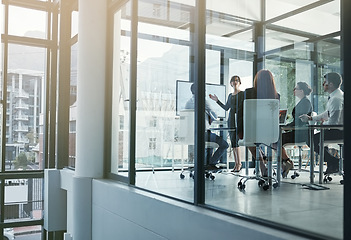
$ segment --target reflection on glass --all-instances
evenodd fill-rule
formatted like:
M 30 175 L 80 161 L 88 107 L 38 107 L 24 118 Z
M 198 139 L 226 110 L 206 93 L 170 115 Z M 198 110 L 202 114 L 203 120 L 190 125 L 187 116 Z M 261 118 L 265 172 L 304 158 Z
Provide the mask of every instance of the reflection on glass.
M 45 39 L 46 37 L 46 31 L 47 13 L 43 11 L 36 10 L 18 7 L 13 6 L 9 6 L 9 28 L 8 33 L 11 35 L 23 36 L 36 38 Z
M 9 66 L 7 78 L 6 121 L 6 147 L 6 157 L 5 155 L 6 170 L 30 170 L 43 169 L 42 156 L 42 137 L 40 134 L 40 115 L 43 110 L 43 101 L 44 99 L 43 92 L 45 61 L 46 53 L 44 49 L 38 48 L 11 44 L 9 47 Z
M 113 50 L 114 48 L 113 57 L 113 73 L 112 96 L 112 128 L 111 161 L 111 172 L 117 174 L 122 174 L 127 177 L 128 164 L 129 165 L 129 117 L 129 107 L 130 71 L 130 16 L 130 2 L 129 2 L 114 14 L 114 27 Z

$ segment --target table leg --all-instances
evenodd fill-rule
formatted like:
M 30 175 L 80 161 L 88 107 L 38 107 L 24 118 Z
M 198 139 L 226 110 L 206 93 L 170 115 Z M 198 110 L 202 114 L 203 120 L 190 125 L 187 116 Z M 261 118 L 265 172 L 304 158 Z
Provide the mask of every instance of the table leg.
M 314 183 L 314 138 L 313 140 L 314 134 L 314 128 L 310 128 L 309 130 L 310 142 L 310 182 L 311 184 Z
M 320 130 L 320 140 L 319 138 L 320 142 L 319 151 L 320 151 L 319 156 L 320 156 L 319 163 L 319 182 L 320 184 L 323 183 L 323 173 L 324 157 L 324 130 L 322 127 Z

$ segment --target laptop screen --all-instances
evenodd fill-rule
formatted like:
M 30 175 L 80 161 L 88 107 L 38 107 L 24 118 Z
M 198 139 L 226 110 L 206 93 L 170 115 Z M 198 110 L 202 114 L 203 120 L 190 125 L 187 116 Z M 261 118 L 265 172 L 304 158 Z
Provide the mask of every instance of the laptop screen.
M 287 114 L 287 109 L 280 109 L 279 112 L 279 123 L 280 125 L 284 125 L 286 124 Z

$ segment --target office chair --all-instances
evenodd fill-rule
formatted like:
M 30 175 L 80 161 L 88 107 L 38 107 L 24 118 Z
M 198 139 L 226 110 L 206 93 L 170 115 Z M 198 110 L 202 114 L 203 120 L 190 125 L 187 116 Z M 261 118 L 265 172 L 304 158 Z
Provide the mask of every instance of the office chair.
M 274 182 L 272 186 L 275 188 L 279 185 L 276 179 L 272 177 L 272 160 L 271 156 L 268 156 L 268 176 L 264 177 L 259 174 L 259 167 L 260 163 L 259 156 L 259 149 L 261 144 L 270 147 L 272 143 L 276 143 L 279 138 L 279 100 L 275 99 L 245 99 L 243 105 L 243 139 L 239 140 L 239 145 L 247 147 L 256 147 L 256 153 L 255 176 L 243 176 L 238 183 L 238 188 L 244 191 L 247 181 L 253 179 L 258 180 L 258 185 L 263 187 L 264 191 L 268 189 L 273 180 Z
M 343 149 L 344 141 L 343 139 L 340 139 L 336 140 L 324 140 L 324 144 L 326 145 L 331 144 L 335 144 L 339 145 L 339 171 L 336 173 L 332 173 L 334 174 L 338 174 L 342 176 L 344 178 L 343 165 Z M 326 173 L 324 174 L 323 183 L 326 183 L 332 181 L 332 177 L 330 176 L 333 174 L 328 174 Z M 342 184 L 344 183 L 344 179 L 343 179 L 341 181 L 340 179 L 340 184 Z
M 291 176 L 292 179 L 294 179 L 300 175 L 299 172 L 301 172 L 305 170 L 302 170 L 302 147 L 306 147 L 307 145 L 307 144 L 304 140 L 303 142 L 299 142 L 283 144 L 285 145 L 282 147 L 293 146 L 297 146 L 299 150 L 298 165 L 298 169 L 294 171 L 294 172 Z M 312 121 L 308 121 L 309 125 L 315 125 L 316 123 L 316 121 L 310 120 Z M 317 114 L 316 112 L 312 112 L 311 115 L 312 116 L 316 116 Z M 306 168 L 309 162 L 309 160 L 306 164 Z M 312 168 L 315 166 L 311 166 Z
M 194 131 L 194 111 L 195 110 L 191 109 L 180 110 L 180 119 L 179 136 L 180 142 L 185 145 L 194 145 L 195 142 L 194 137 L 195 132 Z M 182 170 L 180 174 L 180 178 L 183 179 L 185 178 L 184 172 L 189 170 L 189 174 L 190 178 L 194 178 L 194 168 L 192 167 L 185 169 L 184 170 L 183 163 L 182 161 Z M 219 147 L 220 146 L 216 143 L 212 142 L 205 142 L 205 148 L 207 149 L 212 148 L 214 149 Z M 210 179 L 213 180 L 215 179 L 214 172 L 215 171 L 205 171 L 205 177 Z

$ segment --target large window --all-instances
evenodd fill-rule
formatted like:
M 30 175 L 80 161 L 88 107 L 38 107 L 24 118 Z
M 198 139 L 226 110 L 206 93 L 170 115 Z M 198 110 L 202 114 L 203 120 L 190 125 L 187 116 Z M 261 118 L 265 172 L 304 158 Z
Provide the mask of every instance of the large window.
M 63 65 L 58 63 L 59 56 L 58 52 L 61 51 L 61 57 L 66 56 L 64 62 L 69 65 L 63 68 L 69 77 L 62 77 L 68 79 L 67 92 L 61 92 L 60 96 L 70 96 L 65 107 L 65 112 L 75 102 L 76 92 L 76 55 L 77 45 L 69 48 L 77 42 L 77 11 L 74 11 L 72 25 L 71 18 L 62 17 L 60 20 L 59 7 L 65 5 L 66 9 L 60 9 L 60 14 L 68 13 L 69 16 L 76 7 L 76 1 L 71 1 L 69 6 L 52 1 L 3 1 L 1 5 L 1 57 L 0 61 L 1 85 L 0 89 L 2 102 L 1 111 L 1 145 L 0 200 L 1 210 L 0 231 L 6 239 L 11 239 L 14 235 L 18 238 L 27 238 L 40 239 L 46 237 L 42 234 L 43 216 L 43 172 L 44 168 L 63 165 L 57 161 L 56 140 L 56 133 L 64 132 L 57 129 L 57 117 L 57 112 L 62 106 L 58 107 L 58 102 L 62 102 L 62 97 L 58 98 L 57 80 L 64 71 L 59 72 L 57 67 Z M 68 145 L 70 145 L 70 155 L 73 159 L 70 165 L 74 167 L 75 143 L 75 113 L 73 109 L 70 113 L 71 123 L 68 118 L 64 123 L 67 127 L 66 136 L 71 135 L 70 141 L 65 141 L 65 148 L 68 152 Z M 67 32 L 68 38 L 68 52 L 63 52 L 64 47 L 58 47 L 60 37 L 64 38 Z M 69 162 L 68 158 L 63 160 L 67 166 Z M 64 29 L 59 36 L 60 28 Z

